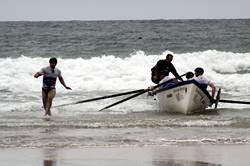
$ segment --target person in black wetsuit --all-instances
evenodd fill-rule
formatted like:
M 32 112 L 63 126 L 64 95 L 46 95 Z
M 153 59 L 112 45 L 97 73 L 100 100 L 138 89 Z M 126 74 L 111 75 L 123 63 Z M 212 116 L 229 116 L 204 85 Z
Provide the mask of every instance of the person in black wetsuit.
M 171 54 L 167 54 L 166 59 L 159 60 L 156 65 L 152 68 L 151 69 L 151 78 L 152 82 L 155 82 L 153 83 L 158 84 L 160 81 L 160 72 L 162 71 L 166 71 L 166 70 L 170 72 L 177 78 L 182 81 L 184 80 L 179 76 L 179 75 L 176 70 L 174 66 L 171 62 L 173 59 L 173 55 Z

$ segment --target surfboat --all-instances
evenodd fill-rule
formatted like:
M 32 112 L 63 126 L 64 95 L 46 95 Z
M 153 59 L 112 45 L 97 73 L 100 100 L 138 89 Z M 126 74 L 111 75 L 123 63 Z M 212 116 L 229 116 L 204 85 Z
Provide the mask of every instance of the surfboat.
M 156 98 L 159 104 L 160 109 L 161 113 L 163 111 L 170 112 L 174 112 L 186 114 L 200 113 L 204 112 L 206 108 L 210 105 L 210 99 L 211 97 L 207 90 L 202 87 L 199 83 L 194 80 L 189 80 L 191 81 L 184 81 L 172 86 L 165 88 L 160 89 L 156 91 L 155 92 Z

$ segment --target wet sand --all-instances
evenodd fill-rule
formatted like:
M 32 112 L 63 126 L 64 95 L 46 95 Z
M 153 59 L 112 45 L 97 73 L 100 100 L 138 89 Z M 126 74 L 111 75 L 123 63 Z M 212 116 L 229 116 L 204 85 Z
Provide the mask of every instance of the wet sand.
M 34 165 L 42 166 L 76 166 L 80 165 L 93 166 L 126 166 L 130 165 L 146 166 L 198 166 L 233 166 L 237 165 L 244 166 L 248 166 L 250 162 L 250 145 L 194 145 L 190 146 L 184 145 L 186 146 L 175 146 L 161 147 L 157 146 L 143 147 L 101 147 L 79 148 L 12 148 L 0 149 L 0 166 L 36 166 Z

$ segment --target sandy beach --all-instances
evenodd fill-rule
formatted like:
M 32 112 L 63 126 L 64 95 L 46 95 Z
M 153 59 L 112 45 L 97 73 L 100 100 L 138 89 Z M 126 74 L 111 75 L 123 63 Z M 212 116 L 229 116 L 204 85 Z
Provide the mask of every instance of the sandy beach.
M 157 146 L 147 147 L 118 147 L 74 148 L 12 148 L 0 149 L 0 166 L 33 166 L 37 165 L 42 166 L 64 166 L 68 165 L 75 166 L 81 165 L 96 166 L 102 165 L 103 166 L 125 166 L 129 165 L 157 166 L 195 166 L 233 166 L 237 165 L 242 166 L 248 166 L 250 161 L 249 157 L 250 149 L 250 145 L 204 145 L 188 146 L 175 146 L 161 147 Z

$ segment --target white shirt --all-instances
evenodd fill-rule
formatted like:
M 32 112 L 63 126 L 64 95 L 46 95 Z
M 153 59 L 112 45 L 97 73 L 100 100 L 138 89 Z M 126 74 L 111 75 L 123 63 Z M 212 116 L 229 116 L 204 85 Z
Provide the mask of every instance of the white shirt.
M 167 81 L 173 79 L 169 76 L 165 76 L 159 83 L 159 84 Z
M 194 80 L 201 84 L 203 84 L 208 85 L 212 83 L 209 79 L 201 75 L 199 76 L 194 78 Z
M 47 67 L 42 68 L 40 72 L 44 73 L 43 74 L 43 89 L 54 89 L 56 84 L 57 77 L 61 75 L 61 71 L 57 68 L 55 68 L 53 72 L 52 68 L 49 66 Z

